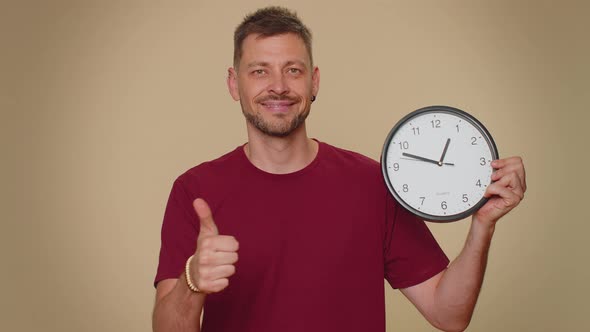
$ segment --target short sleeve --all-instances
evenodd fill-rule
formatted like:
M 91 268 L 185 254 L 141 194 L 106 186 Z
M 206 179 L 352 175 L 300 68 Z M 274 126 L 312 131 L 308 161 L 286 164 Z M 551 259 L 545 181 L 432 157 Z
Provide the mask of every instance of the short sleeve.
M 387 200 L 385 247 L 384 251 L 385 277 L 393 288 L 404 288 L 416 285 L 436 275 L 448 266 L 449 260 L 440 247 L 423 220 L 415 216 L 399 205 L 389 196 Z
M 186 261 L 195 251 L 199 225 L 197 216 L 193 209 L 192 203 L 194 199 L 179 177 L 174 183 L 167 204 L 162 225 L 161 234 L 161 244 L 158 267 L 154 283 L 155 287 L 160 280 L 172 278 L 179 278 L 184 268 Z

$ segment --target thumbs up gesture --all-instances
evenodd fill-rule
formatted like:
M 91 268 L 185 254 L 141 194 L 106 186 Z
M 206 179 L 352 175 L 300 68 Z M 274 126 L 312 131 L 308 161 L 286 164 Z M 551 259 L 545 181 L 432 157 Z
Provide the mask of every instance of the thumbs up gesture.
M 202 199 L 198 198 L 193 202 L 193 206 L 200 220 L 200 231 L 197 240 L 197 248 L 189 267 L 191 272 L 192 281 L 201 292 L 208 294 L 223 291 L 229 284 L 229 277 L 235 273 L 235 264 L 238 259 L 237 251 L 239 247 L 237 240 L 233 236 L 221 235 L 220 236 L 208 204 Z

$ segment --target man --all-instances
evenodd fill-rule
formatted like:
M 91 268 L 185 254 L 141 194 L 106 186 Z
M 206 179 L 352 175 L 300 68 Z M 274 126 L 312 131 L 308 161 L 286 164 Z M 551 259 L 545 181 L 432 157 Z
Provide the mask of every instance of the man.
M 378 163 L 363 156 L 307 137 L 305 121 L 319 90 L 320 72 L 313 64 L 310 33 L 293 12 L 270 6 L 246 17 L 234 34 L 234 66 L 229 69 L 227 82 L 230 95 L 240 103 L 247 124 L 248 142 L 222 157 L 190 169 L 175 181 L 164 217 L 159 267 L 155 282 L 157 286 L 153 325 L 155 331 L 239 331 L 385 331 L 384 278 L 403 293 L 434 326 L 449 331 L 464 330 L 469 324 L 482 282 L 489 248 L 496 221 L 519 203 L 526 189 L 524 168 L 519 157 L 493 161 L 496 172 L 486 194 L 490 199 L 474 216 L 464 249 L 451 264 L 424 224 L 397 205 L 388 193 L 382 179 Z M 202 327 L 199 320 L 204 309 Z

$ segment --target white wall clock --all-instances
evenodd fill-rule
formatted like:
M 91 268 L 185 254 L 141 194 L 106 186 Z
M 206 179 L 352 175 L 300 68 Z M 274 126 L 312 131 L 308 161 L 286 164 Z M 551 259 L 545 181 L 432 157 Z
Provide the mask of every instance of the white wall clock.
M 383 175 L 390 192 L 400 204 L 411 212 L 428 221 L 447 222 L 459 220 L 472 214 L 488 200 L 483 195 L 491 181 L 492 170 L 491 161 L 499 158 L 497 149 L 490 133 L 477 119 L 465 112 L 456 108 L 445 106 L 429 106 L 415 111 L 402 118 L 392 129 L 387 137 L 382 151 L 381 162 Z

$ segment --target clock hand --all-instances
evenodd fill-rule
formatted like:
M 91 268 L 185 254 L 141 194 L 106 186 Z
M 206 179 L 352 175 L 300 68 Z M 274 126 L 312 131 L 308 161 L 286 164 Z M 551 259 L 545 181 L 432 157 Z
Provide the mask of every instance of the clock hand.
M 404 156 L 409 157 L 419 160 L 436 164 L 438 165 L 439 163 L 440 162 L 430 159 L 415 155 L 407 153 L 406 154 L 405 152 L 401 154 Z
M 401 159 L 418 161 L 424 161 L 436 164 L 438 165 L 438 162 L 433 160 L 421 157 L 406 153 L 403 153 L 404 156 L 410 157 L 412 158 L 399 158 Z M 456 165 L 453 163 L 444 162 L 443 165 L 454 166 Z
M 439 166 L 441 166 L 443 165 L 443 161 L 445 156 L 450 143 L 450 138 L 448 138 L 444 147 L 442 154 L 438 163 Z

